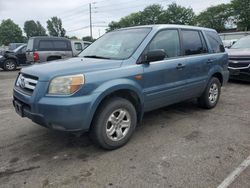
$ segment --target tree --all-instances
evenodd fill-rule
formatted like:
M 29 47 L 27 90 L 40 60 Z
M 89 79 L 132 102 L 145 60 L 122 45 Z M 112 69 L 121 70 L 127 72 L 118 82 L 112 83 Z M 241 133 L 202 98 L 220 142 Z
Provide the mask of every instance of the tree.
M 221 5 L 213 6 L 212 6 L 208 8 L 204 11 L 200 13 L 197 17 L 197 22 L 199 26 L 207 27 L 212 28 L 218 31 L 219 32 L 226 30 L 226 26 L 231 20 L 233 14 L 233 10 L 231 5 L 229 4 L 219 4 Z
M 56 17 L 52 17 L 50 21 L 49 19 L 47 22 L 47 28 L 49 32 L 49 35 L 52 36 L 64 37 L 66 33 L 66 31 L 62 26 L 62 22 L 60 18 Z
M 190 25 L 195 25 L 195 19 L 196 17 L 194 12 L 192 8 L 186 8 L 182 6 L 175 4 L 177 3 L 173 3 L 169 5 L 167 9 L 161 17 L 161 19 L 163 23 L 172 24 Z
M 232 0 L 231 3 L 234 10 L 234 15 L 236 16 L 237 20 L 237 25 L 238 29 L 243 30 L 250 30 L 250 0 Z
M 159 24 L 194 24 L 195 22 L 195 14 L 191 8 L 187 8 L 180 6 L 175 3 L 171 3 L 165 11 L 162 6 L 155 4 L 151 5 L 147 7 L 142 11 L 135 13 L 133 13 L 121 19 L 120 21 L 116 22 L 112 21 L 109 25 L 108 31 L 124 27 L 136 26 L 137 25 Z
M 3 20 L 1 24 L 0 25 L 0 45 L 8 45 L 10 43 L 15 43 L 24 42 L 24 37 L 22 36 L 22 32 L 21 28 L 10 19 L 6 19 L 8 20 Z
M 45 28 L 41 25 L 39 21 L 35 22 L 34 20 L 28 20 L 30 21 L 26 21 L 24 24 L 24 30 L 26 34 L 27 38 L 29 38 L 35 36 L 46 36 L 46 32 Z
M 120 19 L 120 21 L 116 22 L 112 21 L 109 25 L 108 31 L 109 31 L 120 28 L 133 26 L 151 24 L 155 24 L 160 23 L 160 19 L 159 21 L 160 16 L 163 12 L 163 7 L 159 6 L 161 5 L 154 4 L 147 7 L 142 11 L 135 13 L 133 13 Z

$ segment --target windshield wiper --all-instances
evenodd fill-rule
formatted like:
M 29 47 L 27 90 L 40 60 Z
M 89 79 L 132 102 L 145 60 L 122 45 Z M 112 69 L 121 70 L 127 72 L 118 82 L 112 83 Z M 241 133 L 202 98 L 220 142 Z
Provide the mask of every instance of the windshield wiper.
M 91 55 L 87 55 L 83 57 L 87 58 L 91 58 L 104 59 L 112 59 L 110 58 L 101 56 Z

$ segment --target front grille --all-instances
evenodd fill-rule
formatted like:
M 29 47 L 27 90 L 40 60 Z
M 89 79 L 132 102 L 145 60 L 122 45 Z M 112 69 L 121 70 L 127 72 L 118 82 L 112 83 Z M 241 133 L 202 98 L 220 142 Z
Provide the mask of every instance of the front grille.
M 250 68 L 250 57 L 248 56 L 233 56 L 229 57 L 229 68 L 234 69 L 245 69 Z
M 37 85 L 38 79 L 37 77 L 21 73 L 18 78 L 16 82 L 16 87 L 23 92 L 27 94 L 31 95 L 35 89 L 36 85 Z
M 250 67 L 250 65 L 249 67 L 250 63 L 241 63 L 237 62 L 239 63 L 229 62 L 229 67 L 234 68 L 239 68 L 244 69 Z

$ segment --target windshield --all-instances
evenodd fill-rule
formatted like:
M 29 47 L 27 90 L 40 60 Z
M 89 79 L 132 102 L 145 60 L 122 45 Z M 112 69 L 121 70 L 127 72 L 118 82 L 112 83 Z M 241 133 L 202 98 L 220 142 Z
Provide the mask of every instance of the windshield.
M 20 49 L 24 47 L 24 45 L 22 45 L 13 50 L 14 53 L 15 51 L 15 53 L 20 50 Z
M 250 48 L 250 37 L 246 37 L 242 38 L 235 43 L 231 48 L 234 49 L 249 48 Z
M 102 37 L 100 38 L 78 55 L 81 57 L 98 58 L 111 59 L 118 59 L 120 60 L 129 58 L 135 51 L 150 31 L 152 29 L 148 28 L 137 28 L 135 29 L 127 29 L 110 32 L 106 34 Z

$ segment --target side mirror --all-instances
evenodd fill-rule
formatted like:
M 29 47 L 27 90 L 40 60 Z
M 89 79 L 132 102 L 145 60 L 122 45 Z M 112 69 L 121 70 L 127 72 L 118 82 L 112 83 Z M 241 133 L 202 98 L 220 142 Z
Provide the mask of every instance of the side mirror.
M 156 49 L 158 50 L 154 50 L 148 51 L 145 55 L 145 61 L 144 59 L 143 63 L 149 63 L 151 62 L 163 60 L 166 56 L 166 54 L 164 50 L 162 49 Z

